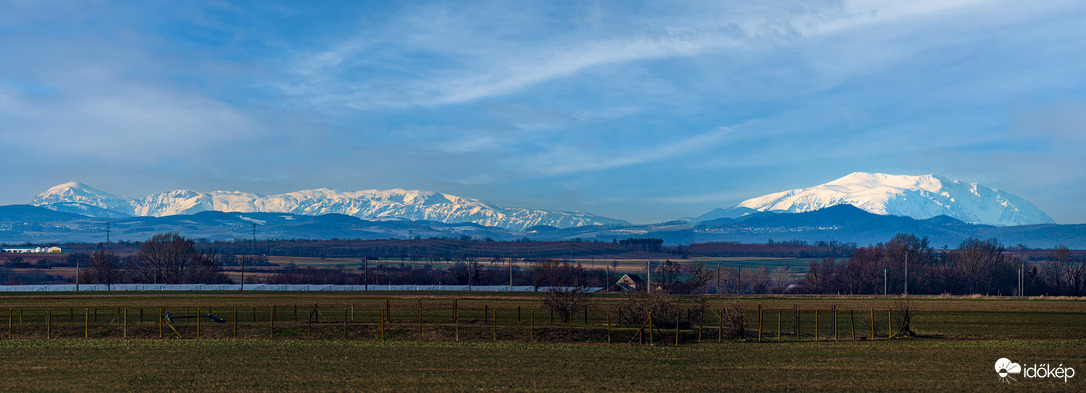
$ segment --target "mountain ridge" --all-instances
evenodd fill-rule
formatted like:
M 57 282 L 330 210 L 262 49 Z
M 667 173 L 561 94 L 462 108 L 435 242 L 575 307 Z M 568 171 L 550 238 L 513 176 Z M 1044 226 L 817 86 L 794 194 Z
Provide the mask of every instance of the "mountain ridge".
M 967 183 L 935 175 L 924 175 L 916 176 L 856 172 L 818 186 L 788 190 L 748 199 L 729 209 L 717 209 L 696 218 L 696 223 L 723 217 L 740 217 L 751 212 L 801 213 L 818 210 L 841 204 L 848 204 L 874 214 L 909 217 L 921 220 L 943 215 L 970 223 L 1006 226 L 1055 223 L 1049 216 L 1021 197 L 974 183 Z
M 285 213 L 313 216 L 332 214 L 342 214 L 364 219 L 398 219 L 441 222 L 446 224 L 469 223 L 515 231 L 522 231 L 533 226 L 546 225 L 562 228 L 585 226 L 627 225 L 625 221 L 580 212 L 502 207 L 485 201 L 436 192 L 398 189 L 386 190 L 339 191 L 323 188 L 267 196 L 239 191 L 222 191 L 202 192 L 190 190 L 176 190 L 150 195 L 142 199 L 127 198 L 99 190 L 79 182 L 69 182 L 52 187 L 35 198 L 31 204 L 54 210 L 96 217 L 114 218 L 128 216 L 144 216 L 157 217 L 192 214 L 207 211 L 250 213 Z

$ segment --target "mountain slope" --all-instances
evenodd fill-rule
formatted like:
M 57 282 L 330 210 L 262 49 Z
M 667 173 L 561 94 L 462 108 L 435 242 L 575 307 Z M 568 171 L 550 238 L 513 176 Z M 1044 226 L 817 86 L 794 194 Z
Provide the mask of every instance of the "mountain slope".
M 1053 220 L 1026 200 L 1006 192 L 985 187 L 976 183 L 966 183 L 934 175 L 906 176 L 857 172 L 818 186 L 775 193 L 743 201 L 731 210 L 741 211 L 748 209 L 756 211 L 799 213 L 817 210 L 840 204 L 852 205 L 871 213 L 883 215 L 905 216 L 920 219 L 925 219 L 943 215 L 967 222 L 1002 226 L 1015 225 L 1049 224 Z
M 627 222 L 584 213 L 546 210 L 501 207 L 479 200 L 440 193 L 405 190 L 370 190 L 347 192 L 325 189 L 306 190 L 269 196 L 233 191 L 216 191 L 208 193 L 189 190 L 178 190 L 152 195 L 142 199 L 130 199 L 107 193 L 79 183 L 72 182 L 56 186 L 35 198 L 33 205 L 60 211 L 79 213 L 96 217 L 185 215 L 208 211 L 252 213 L 256 212 L 283 213 L 314 216 L 332 214 L 340 214 L 367 219 L 380 219 L 430 221 L 445 223 L 472 223 L 518 231 L 538 225 L 546 225 L 563 228 L 593 225 L 623 225 Z

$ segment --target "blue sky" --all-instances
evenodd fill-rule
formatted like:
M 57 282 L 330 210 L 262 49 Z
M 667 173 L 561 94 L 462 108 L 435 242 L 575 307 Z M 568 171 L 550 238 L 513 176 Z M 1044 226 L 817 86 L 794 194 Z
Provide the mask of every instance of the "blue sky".
M 694 216 L 762 194 L 823 183 L 856 171 L 902 174 L 937 174 L 1005 190 L 1028 199 L 1060 223 L 1086 223 L 1086 37 L 1086 5 L 1073 1 L 971 1 L 469 2 L 218 2 L 0 1 L 0 135 L 3 141 L 0 204 L 26 203 L 52 185 L 74 180 L 132 198 L 175 189 L 238 190 L 269 194 L 324 187 L 342 190 L 405 188 L 445 192 L 510 206 L 585 211 L 640 223 Z

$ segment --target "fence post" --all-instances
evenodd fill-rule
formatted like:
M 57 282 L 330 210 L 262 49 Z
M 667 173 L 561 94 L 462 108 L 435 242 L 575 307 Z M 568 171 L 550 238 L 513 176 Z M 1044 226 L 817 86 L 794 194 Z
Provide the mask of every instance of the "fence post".
M 530 328 L 530 341 L 534 341 L 534 329 L 535 325 L 534 316 L 534 309 L 531 309 L 530 312 L 531 325 Z
M 47 339 L 51 339 L 51 309 L 47 309 L 46 322 L 47 320 Z
M 459 342 L 459 334 L 458 311 L 458 300 L 454 298 L 454 308 L 453 312 L 454 324 L 454 329 L 455 341 Z
M 888 338 L 893 338 L 892 323 L 892 317 L 891 310 L 889 309 L 887 310 L 888 320 Z
M 611 343 L 611 321 L 610 312 L 606 310 L 606 315 L 607 333 L 607 337 L 608 343 Z
M 834 341 L 838 341 L 838 326 L 837 313 L 836 306 L 835 304 L 832 308 L 833 320 L 833 329 Z
M 274 325 L 276 320 L 277 308 L 274 304 L 271 308 L 270 326 L 269 324 L 270 331 L 269 334 L 269 338 L 273 338 L 275 329 Z
M 140 310 L 139 322 L 142 323 L 144 322 L 144 308 L 141 307 L 139 310 Z
M 814 312 L 814 340 L 818 342 L 818 309 L 816 308 Z
M 127 308 L 124 308 L 123 323 L 123 338 L 127 340 L 128 321 L 127 319 L 128 315 Z
M 387 310 L 387 306 L 386 304 L 386 308 L 380 312 L 380 316 L 381 330 L 380 329 L 381 337 L 381 341 L 385 341 L 385 333 L 386 315 L 388 311 Z
M 69 307 L 69 323 L 74 323 L 74 309 L 71 307 Z
M 760 304 L 758 307 L 758 341 L 760 342 L 762 341 L 763 321 L 763 316 L 762 307 Z
M 800 311 L 798 310 L 798 306 L 794 304 L 793 306 L 794 308 L 793 318 L 795 323 L 794 334 L 795 340 L 800 340 Z
M 700 318 L 699 318 L 698 339 L 698 340 L 699 345 L 702 341 L 702 335 L 704 320 L 704 310 L 699 310 L 699 314 Z
M 517 324 L 521 323 L 521 306 L 518 305 L 517 308 Z
M 778 310 L 778 327 L 777 331 L 778 335 L 777 340 L 779 343 L 781 340 L 782 334 L 781 329 L 782 331 L 782 318 L 783 310 Z
M 201 320 L 200 316 L 199 307 L 198 308 L 197 306 L 195 316 L 196 314 L 196 339 L 200 339 L 201 335 Z M 255 320 L 255 307 L 254 309 L 254 322 Z
M 497 342 L 496 341 L 497 335 L 497 309 L 493 310 L 493 316 L 492 325 L 491 323 L 492 329 L 493 341 Z
M 874 312 L 873 307 L 870 311 L 870 315 L 871 335 L 871 339 L 874 340 L 876 336 L 875 335 L 875 327 L 874 316 Z
M 851 330 L 852 340 L 854 341 L 856 340 L 855 329 L 855 325 L 854 310 L 850 309 L 850 320 Z
M 312 312 L 310 312 L 308 317 L 307 318 L 307 338 L 312 338 L 312 324 L 314 317 Z
M 648 315 L 649 321 L 648 319 L 650 341 L 650 345 L 654 345 L 653 322 L 653 320 L 651 310 Z
M 724 308 L 722 307 L 719 312 L 718 327 L 718 343 L 722 343 L 723 339 L 722 335 L 723 331 Z
M 418 341 L 421 342 L 422 340 L 422 301 L 421 297 L 418 301 Z
M 490 315 L 490 313 L 488 305 L 484 305 L 484 316 L 483 320 L 484 324 L 486 324 Z
M 85 321 L 84 328 L 84 333 L 85 339 L 90 337 L 89 336 L 89 309 L 85 309 L 85 314 L 84 323 Z
M 233 327 L 232 330 L 232 334 L 233 338 L 237 339 L 237 329 L 238 325 L 237 316 L 237 309 L 235 306 L 232 310 L 232 319 L 231 317 Z
M 164 338 L 163 329 L 164 313 L 164 308 L 160 308 L 160 312 L 158 321 L 159 323 L 159 338 L 162 339 Z

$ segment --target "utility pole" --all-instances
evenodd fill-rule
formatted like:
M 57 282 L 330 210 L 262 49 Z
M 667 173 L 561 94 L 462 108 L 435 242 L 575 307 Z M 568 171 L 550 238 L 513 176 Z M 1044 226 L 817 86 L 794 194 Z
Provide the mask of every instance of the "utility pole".
M 368 257 L 369 256 L 363 257 L 364 282 L 364 288 L 367 292 L 368 290 Z
M 651 293 L 651 261 L 647 261 L 646 264 L 647 273 L 646 288 L 646 293 Z
M 1019 275 L 1019 297 L 1024 297 L 1024 260 L 1020 266 Z
M 888 270 L 884 268 L 884 296 L 887 295 L 887 274 Z

